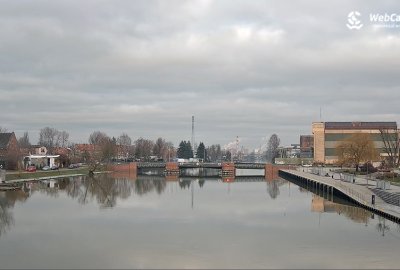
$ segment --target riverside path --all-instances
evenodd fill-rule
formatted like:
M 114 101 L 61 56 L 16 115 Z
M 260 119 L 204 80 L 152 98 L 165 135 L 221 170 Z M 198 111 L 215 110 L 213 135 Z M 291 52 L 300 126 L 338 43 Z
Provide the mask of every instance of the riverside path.
M 330 176 L 322 176 L 295 170 L 280 170 L 278 175 L 284 178 L 293 180 L 293 181 L 303 185 L 303 187 L 308 187 L 322 191 L 327 194 L 331 194 L 331 196 L 340 196 L 358 205 L 395 222 L 400 224 L 400 207 L 387 203 L 379 197 L 375 195 L 370 186 L 365 184 L 364 179 L 356 178 L 354 183 L 334 179 Z M 375 198 L 374 203 L 372 200 L 373 196 Z M 400 187 L 392 187 L 396 189 Z

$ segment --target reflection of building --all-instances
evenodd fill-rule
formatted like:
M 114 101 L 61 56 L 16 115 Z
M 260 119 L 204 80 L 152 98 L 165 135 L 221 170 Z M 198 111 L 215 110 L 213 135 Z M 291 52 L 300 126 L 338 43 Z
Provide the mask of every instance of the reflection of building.
M 325 199 L 314 194 L 312 198 L 311 209 L 312 212 L 317 212 L 321 213 L 326 212 L 335 212 L 335 206 L 336 204 L 330 201 L 325 200 Z
M 323 198 L 314 194 L 313 195 L 311 205 L 311 211 L 321 213 L 336 213 L 340 215 L 344 214 L 343 215 L 348 218 L 358 223 L 367 223 L 370 216 L 370 212 L 358 207 L 336 203 L 326 200 Z
M 392 133 L 397 133 L 397 122 L 314 122 L 312 125 L 312 129 L 314 137 L 314 161 L 329 164 L 337 163 L 336 145 L 356 133 L 365 133 L 369 134 L 377 149 L 382 155 L 384 146 L 380 131 L 381 129 Z

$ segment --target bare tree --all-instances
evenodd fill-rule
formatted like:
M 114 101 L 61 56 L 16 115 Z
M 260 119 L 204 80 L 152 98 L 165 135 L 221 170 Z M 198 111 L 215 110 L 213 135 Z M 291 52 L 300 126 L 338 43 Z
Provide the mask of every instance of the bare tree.
M 280 140 L 277 134 L 272 134 L 270 138 L 269 139 L 267 149 L 267 159 L 269 162 L 274 163 L 276 155 L 277 155 L 277 150 L 280 144 Z
M 154 145 L 153 141 L 147 139 L 139 138 L 139 139 L 135 141 L 135 156 L 138 158 L 146 160 L 149 160 L 150 156 L 151 156 Z
M 169 161 L 174 158 L 176 157 L 176 150 L 172 142 L 166 142 L 166 150 L 163 155 L 164 162 L 165 161 Z
M 7 129 L 3 127 L 0 126 L 0 133 L 6 133 L 7 131 Z
M 104 162 L 110 162 L 113 157 L 115 156 L 116 152 L 116 145 L 114 140 L 108 137 L 104 137 L 100 143 L 100 149 L 101 153 L 100 160 Z
M 399 153 L 400 147 L 400 145 L 399 130 L 393 129 L 380 129 L 381 138 L 384 145 L 383 149 L 384 151 L 387 155 L 387 159 L 390 167 L 392 168 L 399 167 L 400 163 Z
M 104 132 L 96 131 L 94 131 L 94 132 L 90 134 L 89 139 L 89 143 L 91 144 L 98 145 L 104 138 L 108 137 Z
M 155 142 L 155 143 L 153 147 L 153 155 L 163 158 L 163 160 L 167 160 L 168 158 L 168 153 L 169 149 L 168 148 L 169 146 L 167 142 L 163 138 L 159 137 Z
M 54 149 L 54 147 L 58 146 L 58 136 L 59 132 L 57 129 L 48 127 L 47 127 L 40 129 L 39 140 L 39 144 L 46 147 L 50 153 L 52 153 Z
M 131 154 L 132 142 L 131 138 L 126 133 L 122 133 L 117 139 L 118 151 L 118 156 L 126 158 Z
M 130 146 L 132 143 L 132 141 L 130 137 L 126 133 L 122 133 L 117 139 L 117 144 L 119 145 L 126 146 Z
M 174 157 L 175 150 L 172 142 L 168 142 L 164 139 L 160 137 L 155 141 L 155 143 L 153 147 L 153 155 L 154 155 L 161 158 L 165 161 L 167 161 L 172 157 Z
M 19 146 L 22 148 L 27 148 L 31 146 L 31 144 L 29 140 L 29 136 L 28 132 L 24 132 L 24 135 L 18 139 Z
M 57 142 L 57 146 L 66 147 L 68 145 L 69 133 L 65 131 L 59 131 L 58 134 Z
M 369 134 L 363 133 L 356 133 L 351 136 L 345 140 L 339 143 L 336 148 L 336 152 L 338 156 L 338 163 L 341 164 L 355 165 L 357 171 L 358 171 L 360 162 L 365 162 L 377 159 L 379 155 L 378 154 L 373 141 L 371 139 Z
M 99 131 L 95 131 L 89 136 L 89 140 L 92 144 L 91 150 L 86 154 L 84 154 L 88 156 L 86 157 L 89 167 L 89 175 L 93 176 L 94 172 L 99 166 L 103 162 L 109 162 L 115 155 L 116 151 L 116 147 L 115 140 L 112 139 L 104 133 Z

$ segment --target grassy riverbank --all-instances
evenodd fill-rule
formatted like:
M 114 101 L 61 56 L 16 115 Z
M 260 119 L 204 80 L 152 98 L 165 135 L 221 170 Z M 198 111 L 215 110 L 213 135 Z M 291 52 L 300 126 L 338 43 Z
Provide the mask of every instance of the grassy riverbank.
M 24 179 L 33 179 L 44 177 L 66 176 L 71 175 L 82 174 L 87 175 L 89 171 L 87 167 L 83 167 L 85 168 L 71 169 L 54 170 L 48 171 L 24 172 L 25 171 L 9 173 L 6 176 L 6 181 Z

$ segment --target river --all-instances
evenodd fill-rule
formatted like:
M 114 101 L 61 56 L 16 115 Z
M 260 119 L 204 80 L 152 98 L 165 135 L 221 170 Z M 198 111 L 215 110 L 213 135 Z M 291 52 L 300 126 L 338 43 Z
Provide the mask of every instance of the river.
M 67 178 L 56 181 L 47 181 L 27 184 L 22 191 L 0 192 L 0 268 L 203 268 L 395 268 L 399 268 L 400 230 L 399 225 L 364 210 L 351 205 L 328 201 L 283 179 L 271 181 L 252 179 L 248 181 L 244 178 L 227 184 L 218 178 L 202 180 L 191 178 L 169 181 L 155 177 L 140 177 L 136 179 L 116 179 L 106 175 L 99 175 L 94 179 L 83 177 Z

